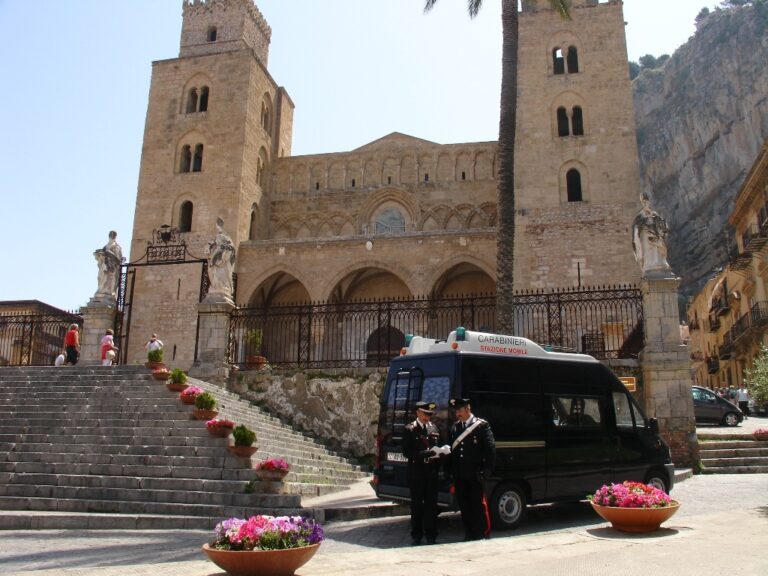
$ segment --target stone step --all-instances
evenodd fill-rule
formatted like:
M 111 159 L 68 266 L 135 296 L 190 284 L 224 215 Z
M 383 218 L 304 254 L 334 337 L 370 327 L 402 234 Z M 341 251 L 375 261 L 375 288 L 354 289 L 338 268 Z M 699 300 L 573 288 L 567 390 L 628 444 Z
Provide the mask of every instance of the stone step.
M 137 447 L 148 446 L 147 454 L 157 454 L 158 447 L 183 446 L 206 448 L 223 448 L 234 441 L 230 438 L 217 438 L 212 436 L 204 429 L 181 429 L 170 430 L 150 436 L 132 437 L 128 435 L 108 434 L 60 435 L 0 434 L 0 443 L 8 446 L 7 451 L 22 452 L 42 451 L 46 452 L 57 451 L 80 454 L 85 452 L 110 454 L 118 453 L 127 446 Z M 353 466 L 339 457 L 328 453 L 315 451 L 278 440 L 266 439 L 255 444 L 259 449 L 260 459 L 271 457 L 282 457 L 291 462 L 301 463 L 301 461 L 348 467 L 359 471 L 359 466 Z
M 709 459 L 718 458 L 743 457 L 768 457 L 768 447 L 764 448 L 753 448 L 714 449 L 700 449 L 700 457 Z
M 295 508 L 300 507 L 300 496 L 295 494 L 273 494 L 245 493 L 245 483 L 243 483 L 237 492 L 197 492 L 177 490 L 162 490 L 150 489 L 128 490 L 121 488 L 99 487 L 83 487 L 44 485 L 10 484 L 0 486 L 0 497 L 46 498 L 101 501 L 119 501 L 139 503 L 196 505 L 202 502 L 209 506 L 286 508 L 290 507 Z
M 194 467 L 239 468 L 250 467 L 267 455 L 258 458 L 255 454 L 251 459 L 252 465 L 246 464 L 247 460 L 231 455 L 224 445 L 217 450 L 213 449 L 201 454 L 190 449 L 191 455 L 182 454 L 150 453 L 140 449 L 145 447 L 108 446 L 117 450 L 110 453 L 97 452 L 37 451 L 32 451 L 30 445 L 25 445 L 22 450 L 7 453 L 5 461 L 11 463 L 95 464 L 130 466 L 142 465 L 160 467 L 174 467 L 181 466 Z M 313 460 L 309 458 L 290 459 L 291 473 L 298 481 L 315 481 L 308 478 L 320 477 L 346 480 L 354 480 L 364 475 L 361 471 L 326 463 L 321 460 Z M 133 452 L 124 448 L 134 448 Z
M 201 504 L 181 504 L 150 502 L 135 502 L 120 500 L 90 500 L 31 497 L 0 496 L 0 510 L 39 510 L 86 513 L 91 512 L 118 514 L 127 514 L 185 516 L 225 519 L 231 517 L 247 517 L 256 514 L 291 515 L 301 515 L 304 511 L 300 507 L 280 508 L 241 506 L 221 506 Z
M 206 468 L 179 466 L 174 467 L 164 466 L 132 465 L 69 463 L 27 462 L 0 462 L 0 472 L 56 474 L 71 475 L 126 476 L 167 478 L 185 478 L 215 480 L 226 480 L 249 481 L 256 478 L 255 470 L 251 468 L 251 462 L 247 459 L 238 459 L 244 461 L 243 468 Z
M 741 439 L 739 440 L 715 441 L 699 442 L 700 451 L 709 450 L 741 449 L 762 448 L 768 448 L 768 441 L 761 441 L 746 439 Z
M 234 493 L 245 493 L 246 481 L 203 480 L 195 478 L 163 478 L 141 477 L 73 475 L 7 473 L 0 473 L 0 486 L 5 485 L 55 486 L 79 488 L 110 488 L 128 491 L 135 490 L 178 490 L 188 492 Z M 328 482 L 319 484 L 320 490 L 316 490 L 314 485 L 303 484 L 286 481 L 283 488 L 287 494 L 320 495 L 338 490 L 342 486 L 347 486 L 348 482 L 343 484 Z
M 214 517 L 151 515 L 65 512 L 31 510 L 28 508 L 23 511 L 10 510 L 0 510 L 0 530 L 166 530 L 213 530 L 224 518 L 218 516 Z M 309 516 L 315 510 L 299 510 L 303 516 Z M 284 509 L 265 512 L 277 515 L 285 513 Z
M 192 406 L 186 405 L 143 367 L 114 367 L 14 369 L 0 368 L 0 508 L 27 510 L 69 511 L 83 522 L 94 522 L 99 525 L 146 525 L 163 516 L 179 516 L 168 525 L 197 525 L 197 520 L 254 514 L 254 508 L 279 510 L 282 515 L 293 505 L 299 514 L 299 496 L 315 496 L 337 491 L 365 476 L 361 470 L 304 433 L 299 433 L 265 411 L 214 385 L 190 379 L 190 383 L 211 392 L 218 401 L 219 416 L 247 425 L 256 432 L 259 451 L 251 458 L 235 458 L 225 448 L 233 439 L 210 437 L 203 422 L 192 419 Z M 293 499 L 277 506 L 258 495 L 244 492 L 247 484 L 257 491 L 263 489 L 253 468 L 261 459 L 283 457 L 292 467 L 282 486 L 283 496 Z M 114 522 L 103 522 L 91 518 L 115 516 Z
M 768 466 L 768 457 L 733 457 L 731 458 L 702 458 L 701 461 L 705 468 L 710 467 L 714 468 L 727 467 L 761 466 Z
M 701 472 L 704 474 L 764 474 L 768 473 L 768 465 L 762 466 L 714 466 L 710 467 L 705 465 Z

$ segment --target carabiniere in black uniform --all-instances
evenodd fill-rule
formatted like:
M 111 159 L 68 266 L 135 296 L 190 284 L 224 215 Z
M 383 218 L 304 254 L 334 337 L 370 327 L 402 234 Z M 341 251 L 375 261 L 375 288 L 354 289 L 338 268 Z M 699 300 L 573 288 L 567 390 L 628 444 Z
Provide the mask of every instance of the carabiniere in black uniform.
M 451 475 L 455 490 L 455 496 L 460 510 L 465 533 L 465 540 L 475 540 L 489 537 L 491 529 L 490 517 L 485 494 L 485 482 L 492 472 L 495 464 L 495 440 L 490 426 L 488 422 L 469 413 L 471 417 L 465 422 L 456 421 L 450 431 L 451 455 Z M 454 409 L 464 407 L 469 408 L 469 399 L 451 399 L 450 404 Z M 466 429 L 472 430 L 459 440 Z
M 437 536 L 437 510 L 438 476 L 440 461 L 430 450 L 438 445 L 440 438 L 439 428 L 430 421 L 423 423 L 417 419 L 405 426 L 403 437 L 403 455 L 408 459 L 408 480 L 410 491 L 411 521 L 411 533 L 413 545 L 419 545 L 424 535 L 428 544 L 434 544 Z M 435 403 L 419 402 L 415 406 L 430 416 L 435 408 Z

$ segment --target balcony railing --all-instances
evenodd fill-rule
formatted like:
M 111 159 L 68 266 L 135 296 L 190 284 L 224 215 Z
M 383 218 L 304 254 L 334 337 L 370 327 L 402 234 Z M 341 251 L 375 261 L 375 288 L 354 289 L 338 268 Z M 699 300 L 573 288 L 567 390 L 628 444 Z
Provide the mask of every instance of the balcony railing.
M 744 247 L 744 251 L 754 252 L 763 248 L 768 242 L 768 230 L 763 230 L 756 224 L 752 224 L 747 227 L 742 235 L 742 246 Z
M 713 300 L 710 311 L 713 315 L 720 316 L 727 314 L 730 310 L 728 296 L 724 294 L 718 298 Z
M 713 333 L 718 331 L 719 330 L 721 325 L 719 317 L 715 316 L 710 316 L 709 325 L 709 332 Z
M 713 357 L 707 357 L 706 361 L 707 365 L 708 373 L 713 374 L 719 372 L 720 366 L 719 358 L 715 356 Z
M 724 336 L 723 342 L 720 346 L 718 350 L 718 355 L 720 360 L 730 360 L 733 356 L 734 350 L 734 346 L 731 331 L 728 331 Z

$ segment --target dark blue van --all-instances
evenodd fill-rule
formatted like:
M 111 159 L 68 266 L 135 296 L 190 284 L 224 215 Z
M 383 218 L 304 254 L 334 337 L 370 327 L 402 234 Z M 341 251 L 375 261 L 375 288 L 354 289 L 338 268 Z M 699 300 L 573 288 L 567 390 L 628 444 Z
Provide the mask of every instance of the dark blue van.
M 401 444 L 404 426 L 414 419 L 414 404 L 421 400 L 435 402 L 439 407 L 431 420 L 440 428 L 444 445 L 453 419 L 447 407 L 450 397 L 469 397 L 474 414 L 490 422 L 496 440 L 497 454 L 495 470 L 487 484 L 487 497 L 495 528 L 513 528 L 522 522 L 528 504 L 583 499 L 606 483 L 629 480 L 649 483 L 669 493 L 675 480 L 669 447 L 659 435 L 655 419 L 649 420 L 618 378 L 606 367 L 591 356 L 547 351 L 526 338 L 468 331 L 458 327 L 444 342 L 415 336 L 391 364 L 381 402 L 377 439 L 376 494 L 383 499 L 409 500 L 409 493 Z M 448 477 L 444 476 L 439 497 L 440 506 L 453 508 Z

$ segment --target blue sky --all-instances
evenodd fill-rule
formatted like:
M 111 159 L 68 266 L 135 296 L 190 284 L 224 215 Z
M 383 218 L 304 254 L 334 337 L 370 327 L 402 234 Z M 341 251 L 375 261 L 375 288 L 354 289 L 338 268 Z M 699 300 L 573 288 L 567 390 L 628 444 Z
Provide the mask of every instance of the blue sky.
M 106 243 L 109 230 L 114 229 L 127 255 L 130 241 L 152 61 L 178 56 L 182 0 L 0 0 L 0 53 L 5 54 L 0 102 L 0 193 L 4 225 L 0 226 L 0 300 L 37 299 L 68 310 L 86 304 L 96 289 L 97 268 L 92 252 Z M 257 4 L 272 28 L 269 68 L 274 79 L 287 89 L 295 105 L 293 155 L 351 150 L 396 130 L 443 144 L 497 139 L 501 43 L 500 0 L 487 0 L 479 16 L 471 22 L 465 12 L 466 0 L 442 0 L 429 15 L 422 14 L 423 0 L 257 0 Z M 703 6 L 714 7 L 718 2 L 699 0 L 624 0 L 629 57 L 672 52 L 694 33 L 694 18 Z

